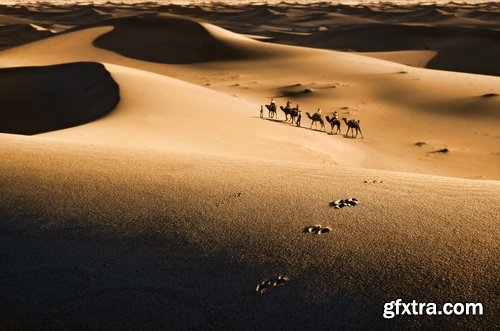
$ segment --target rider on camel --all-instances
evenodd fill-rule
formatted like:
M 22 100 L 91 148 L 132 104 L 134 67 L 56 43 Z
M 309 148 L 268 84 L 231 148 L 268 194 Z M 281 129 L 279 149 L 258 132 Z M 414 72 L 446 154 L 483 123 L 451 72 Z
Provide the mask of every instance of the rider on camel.
M 276 104 L 274 100 L 275 99 L 271 99 L 270 106 L 272 109 L 276 110 Z

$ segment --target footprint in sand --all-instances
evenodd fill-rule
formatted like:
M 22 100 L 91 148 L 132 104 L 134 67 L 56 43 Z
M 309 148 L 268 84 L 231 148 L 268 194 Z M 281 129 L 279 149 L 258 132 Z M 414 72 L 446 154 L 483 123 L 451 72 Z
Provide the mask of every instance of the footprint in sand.
M 280 274 L 280 276 L 272 278 L 273 279 L 265 279 L 258 283 L 254 291 L 258 294 L 262 294 L 266 291 L 271 288 L 274 288 L 283 285 L 291 279 L 287 276 L 281 276 Z
M 366 180 L 362 183 L 383 183 L 383 180 Z
M 347 206 L 352 207 L 356 206 L 359 202 L 359 200 L 355 198 L 350 198 L 348 199 L 342 199 L 334 201 L 329 204 L 330 206 L 336 209 L 339 209 Z
M 444 154 L 449 153 L 449 149 L 448 148 L 444 148 L 442 149 L 441 149 L 429 152 L 427 153 L 442 153 Z
M 304 233 L 308 233 L 320 235 L 328 233 L 332 230 L 331 229 L 330 227 L 323 227 L 320 225 L 314 225 L 306 227 L 305 227 L 303 231 Z
M 219 201 L 214 203 L 215 207 L 219 207 L 225 205 L 229 203 L 231 203 L 232 199 L 236 198 L 240 198 L 244 195 L 243 194 L 242 192 L 236 192 Z

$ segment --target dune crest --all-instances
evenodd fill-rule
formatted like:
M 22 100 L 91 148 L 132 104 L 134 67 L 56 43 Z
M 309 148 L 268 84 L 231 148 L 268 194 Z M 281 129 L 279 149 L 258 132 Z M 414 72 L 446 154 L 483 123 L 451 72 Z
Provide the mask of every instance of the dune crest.
M 112 111 L 119 101 L 119 87 L 102 64 L 90 62 L 79 62 L 48 66 L 32 67 L 24 67 L 0 69 L 0 89 L 3 94 L 0 115 L 0 132 L 20 134 L 34 134 L 66 128 L 89 122 L 101 117 Z
M 101 36 L 94 41 L 95 46 L 116 52 L 127 57 L 147 61 L 172 64 L 184 64 L 215 61 L 243 59 L 247 57 L 253 57 L 259 55 L 249 49 L 240 49 L 233 43 L 226 43 L 222 38 L 218 38 L 210 33 L 205 26 L 193 20 L 177 16 L 164 14 L 144 15 L 116 19 L 104 22 L 103 24 L 115 26 L 113 30 Z

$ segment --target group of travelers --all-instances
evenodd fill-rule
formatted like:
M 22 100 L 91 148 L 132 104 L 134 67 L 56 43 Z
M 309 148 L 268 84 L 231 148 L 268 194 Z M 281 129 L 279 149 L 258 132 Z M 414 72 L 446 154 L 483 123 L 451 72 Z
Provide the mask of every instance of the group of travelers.
M 285 109 L 293 110 L 297 111 L 297 118 L 296 123 L 297 121 L 297 126 L 300 126 L 301 112 L 301 111 L 298 104 L 295 108 L 292 108 L 290 100 L 287 100 L 287 101 Z M 276 112 L 277 108 L 276 103 L 274 99 L 271 99 L 270 104 L 265 106 L 271 111 L 269 112 Z M 336 111 L 332 113 L 333 119 L 338 120 L 339 119 L 339 115 L 337 111 Z M 316 114 L 320 117 L 322 116 L 322 112 L 321 108 L 318 107 L 315 113 Z M 260 113 L 260 117 L 263 117 L 263 106 L 261 106 Z
M 281 110 L 285 113 L 285 121 L 289 120 L 294 123 L 299 127 L 301 126 L 301 111 L 298 104 L 296 107 L 292 108 L 290 100 L 288 100 L 285 107 L 281 106 Z M 347 138 L 351 130 L 351 138 L 356 138 L 360 132 L 362 139 L 363 136 L 360 125 L 360 121 L 355 119 L 347 120 L 344 116 L 342 119 L 345 123 L 347 127 L 345 135 Z M 326 115 L 325 119 L 331 126 L 330 134 L 341 134 L 341 122 L 339 119 L 339 112 L 333 111 L 331 117 Z M 317 108 L 316 112 L 311 117 L 311 114 L 307 112 L 305 113 L 311 121 L 311 126 L 321 124 L 320 130 L 325 130 L 324 121 L 322 117 L 322 112 L 321 108 Z M 277 109 L 275 100 L 271 98 L 270 105 L 265 105 L 269 112 L 269 118 L 277 117 Z M 261 106 L 260 113 L 260 117 L 263 118 L 263 106 Z

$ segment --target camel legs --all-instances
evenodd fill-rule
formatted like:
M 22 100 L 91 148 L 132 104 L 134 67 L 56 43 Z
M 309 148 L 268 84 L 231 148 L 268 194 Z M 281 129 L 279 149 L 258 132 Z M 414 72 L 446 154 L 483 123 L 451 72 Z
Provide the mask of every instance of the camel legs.
M 338 131 L 339 129 L 337 124 L 333 124 L 332 126 L 331 124 L 331 132 L 329 133 L 333 134 L 334 128 L 336 128 L 335 133 L 336 134 L 338 134 Z
M 360 134 L 361 132 L 361 139 L 363 139 L 363 135 L 360 127 L 359 126 L 357 127 L 350 127 L 351 131 L 351 137 L 353 138 L 357 138 L 359 132 Z M 354 128 L 356 132 L 355 133 L 354 135 Z
M 360 127 L 358 127 L 359 131 L 361 134 L 361 139 L 363 139 L 363 135 Z M 357 135 L 356 134 L 356 136 L 357 136 Z

